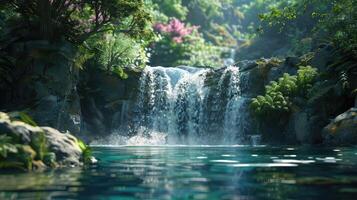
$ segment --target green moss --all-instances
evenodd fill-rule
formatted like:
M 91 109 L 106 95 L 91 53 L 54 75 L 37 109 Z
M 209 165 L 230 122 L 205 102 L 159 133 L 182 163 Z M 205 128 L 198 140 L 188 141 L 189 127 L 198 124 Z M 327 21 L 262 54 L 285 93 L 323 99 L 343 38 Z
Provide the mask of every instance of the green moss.
M 48 152 L 44 154 L 43 160 L 44 164 L 47 164 L 45 165 L 53 167 L 57 166 L 56 159 L 56 154 L 52 152 Z
M 56 162 L 52 158 L 51 162 L 46 162 L 46 155 L 51 153 L 48 152 L 46 139 L 43 133 L 34 133 L 31 138 L 31 143 L 28 145 L 20 144 L 18 139 L 11 137 L 6 134 L 0 134 L 0 169 L 18 169 L 26 171 L 31 171 L 35 166 L 39 168 L 39 163 L 45 162 L 51 164 L 47 166 L 53 166 L 52 164 Z
M 45 135 L 43 132 L 41 132 L 32 136 L 31 141 L 31 147 L 35 150 L 36 154 L 36 159 L 38 160 L 42 160 L 44 159 L 44 155 L 48 152 L 47 143 Z
M 13 169 L 28 170 L 28 171 L 32 170 L 32 162 L 33 162 L 36 155 L 36 153 L 32 148 L 32 147 L 28 145 L 16 144 L 12 138 L 7 136 L 8 135 L 0 135 L 0 169 Z
M 30 171 L 36 169 L 40 169 L 46 167 L 46 166 L 55 168 L 59 165 L 56 161 L 56 154 L 50 151 L 48 147 L 48 142 L 44 132 L 39 128 L 37 129 L 33 127 L 33 131 L 30 135 L 30 144 L 24 144 L 21 138 L 15 134 L 7 133 L 0 133 L 0 169 L 17 169 L 26 171 Z M 78 140 L 78 146 L 81 150 L 83 155 L 82 160 L 85 164 L 90 163 L 92 159 L 92 152 L 89 146 L 87 146 L 82 140 Z M 29 127 L 29 125 L 25 125 L 22 123 L 14 122 L 19 119 L 13 116 L 20 116 L 17 112 L 10 117 L 5 113 L 0 113 L 0 119 L 4 121 L 10 121 L 11 117 L 16 120 L 11 123 L 17 123 L 25 127 Z
M 257 69 L 258 69 L 261 76 L 265 78 L 269 75 L 268 74 L 273 67 L 279 67 L 282 63 L 283 61 L 277 58 L 273 58 L 269 59 L 261 59 L 256 61 L 257 65 L 258 65 Z
M 92 156 L 92 152 L 91 148 L 82 141 L 83 140 L 77 139 L 77 143 L 82 152 L 82 157 L 84 165 L 85 164 L 89 164 L 91 162 Z

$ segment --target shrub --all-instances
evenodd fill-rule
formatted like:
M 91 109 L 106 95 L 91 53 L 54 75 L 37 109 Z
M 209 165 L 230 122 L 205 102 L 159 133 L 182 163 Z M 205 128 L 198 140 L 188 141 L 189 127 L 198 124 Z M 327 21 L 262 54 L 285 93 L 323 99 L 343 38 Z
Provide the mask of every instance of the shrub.
M 210 44 L 206 42 L 202 36 L 198 31 L 198 27 L 189 25 L 184 23 L 179 20 L 174 18 L 169 23 L 165 24 L 161 23 L 157 23 L 154 28 L 160 35 L 158 41 L 152 45 L 152 56 L 150 61 L 151 65 L 177 66 L 178 65 L 205 66 L 214 66 L 219 65 L 223 63 L 220 56 L 221 54 L 222 48 L 217 47 Z
M 291 112 L 291 109 L 294 104 L 293 102 L 293 98 L 298 97 L 306 99 L 307 95 L 313 84 L 318 74 L 316 69 L 309 66 L 300 66 L 297 75 L 290 75 L 286 73 L 277 81 L 272 81 L 266 88 L 264 96 L 261 95 L 253 99 L 250 105 L 254 114 L 258 117 L 264 118 L 268 117 L 277 116 L 288 114 Z
M 108 72 L 112 72 L 118 75 L 123 79 L 127 78 L 127 74 L 125 73 L 125 69 L 132 68 L 141 68 L 145 67 L 148 61 L 148 55 L 145 48 L 146 43 L 136 41 L 129 37 L 123 34 L 112 34 L 107 34 L 103 37 L 99 39 L 95 37 L 90 43 L 91 48 L 95 50 L 95 61 L 96 65 Z

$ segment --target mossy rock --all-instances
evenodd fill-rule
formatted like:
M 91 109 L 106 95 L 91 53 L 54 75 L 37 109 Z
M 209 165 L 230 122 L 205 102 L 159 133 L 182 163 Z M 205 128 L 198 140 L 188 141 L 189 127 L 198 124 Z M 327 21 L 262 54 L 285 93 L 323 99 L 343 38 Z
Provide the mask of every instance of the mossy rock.
M 81 149 L 79 141 L 77 138 L 68 133 L 62 133 L 55 129 L 48 127 L 43 127 L 33 126 L 20 121 L 13 121 L 13 119 L 5 113 L 0 113 L 0 168 L 10 168 L 28 170 L 36 169 L 36 170 L 48 167 L 77 166 L 83 165 L 84 161 L 84 156 L 91 157 L 90 153 L 87 149 Z

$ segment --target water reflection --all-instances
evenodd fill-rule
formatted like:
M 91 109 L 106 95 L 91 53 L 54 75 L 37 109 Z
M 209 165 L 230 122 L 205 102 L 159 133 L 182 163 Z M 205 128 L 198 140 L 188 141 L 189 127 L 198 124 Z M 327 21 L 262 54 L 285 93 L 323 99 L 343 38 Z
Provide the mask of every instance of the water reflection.
M 100 161 L 98 165 L 87 169 L 54 170 L 43 173 L 26 173 L 16 174 L 4 173 L 0 175 L 0 199 L 353 199 L 357 193 L 357 150 L 353 148 L 334 149 L 312 148 L 249 147 L 207 146 L 183 146 L 167 147 L 163 146 L 153 147 L 100 147 L 94 148 L 95 155 Z

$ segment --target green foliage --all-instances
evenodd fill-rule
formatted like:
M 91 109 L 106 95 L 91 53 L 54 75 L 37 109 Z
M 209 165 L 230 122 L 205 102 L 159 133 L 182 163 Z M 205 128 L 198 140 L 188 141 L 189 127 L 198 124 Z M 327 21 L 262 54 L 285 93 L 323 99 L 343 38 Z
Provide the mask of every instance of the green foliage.
M 212 45 L 208 43 L 197 33 L 185 37 L 185 41 L 181 43 L 177 43 L 171 40 L 171 38 L 165 36 L 159 41 L 154 46 L 150 62 L 153 66 L 157 65 L 170 66 L 186 65 L 193 66 L 203 66 L 212 67 L 221 66 L 223 62 L 220 55 L 223 49 Z
M 304 98 L 309 92 L 309 91 L 312 87 L 314 82 L 315 82 L 318 75 L 318 72 L 316 68 L 312 68 L 311 66 L 307 66 L 305 67 L 300 67 L 297 74 L 297 78 L 296 82 L 298 90 L 299 95 L 303 96 Z
M 0 135 L 0 155 L 2 158 L 6 158 L 9 153 L 17 153 L 17 149 L 15 145 L 13 144 L 12 143 L 12 138 L 6 135 Z
M 47 142 L 44 132 L 33 132 L 30 136 L 30 144 L 23 144 L 18 136 L 14 134 L 4 133 L 0 133 L 0 169 L 7 168 L 13 169 L 13 168 L 30 171 L 33 167 L 33 163 L 36 161 L 42 162 L 47 154 L 52 153 L 48 151 Z M 33 126 L 37 126 L 30 116 L 23 112 L 13 112 L 2 116 L 4 120 L 19 121 L 23 121 L 23 122 Z
M 318 76 L 317 69 L 313 68 L 310 66 L 300 66 L 297 75 L 292 76 L 286 73 L 277 81 L 273 81 L 268 85 L 266 86 L 265 95 L 256 97 L 252 99 L 251 106 L 253 113 L 258 117 L 264 118 L 283 115 L 289 114 L 294 104 L 293 99 L 294 97 L 306 98 L 317 76 Z
M 148 60 L 148 54 L 146 53 L 145 44 L 141 44 L 123 34 L 108 34 L 101 40 L 97 40 L 92 44 L 96 49 L 97 61 L 100 66 L 105 70 L 109 72 L 113 72 L 118 75 L 122 78 L 126 78 L 127 76 L 123 69 L 128 67 L 133 68 L 141 68 L 145 67 Z
M 174 17 L 178 19 L 183 20 L 186 18 L 188 11 L 187 7 L 183 6 L 182 4 L 182 0 L 152 0 L 153 5 L 155 10 L 158 11 L 157 13 L 161 12 L 161 14 L 154 14 L 155 20 L 155 21 L 166 22 L 167 22 L 168 16 L 170 17 Z
M 35 159 L 38 160 L 43 160 L 45 155 L 48 151 L 48 149 L 45 134 L 42 132 L 41 132 L 34 135 L 32 136 L 30 145 L 36 153 L 36 155 Z
M 21 111 L 17 111 L 15 112 L 11 112 L 7 114 L 10 116 L 11 120 L 18 120 L 30 125 L 35 126 L 37 126 L 36 121 L 35 123 L 31 116 L 30 116 L 25 112 Z
M 82 152 L 82 157 L 84 164 L 87 164 L 91 162 L 92 156 L 92 152 L 91 148 L 87 145 L 81 140 L 78 139 L 77 142 L 78 140 L 78 145 Z
M 223 51 L 223 49 L 219 47 L 210 44 L 204 41 L 204 39 L 199 37 L 194 37 L 190 36 L 192 37 L 188 37 L 189 42 L 187 43 L 183 43 L 180 49 L 179 49 L 182 53 L 182 54 L 186 59 L 178 60 L 177 63 L 179 65 L 198 66 L 213 67 L 220 67 L 223 63 L 221 55 Z
M 126 52 L 119 58 L 111 58 L 105 67 L 111 68 L 114 73 L 126 76 L 120 68 L 131 64 L 143 66 L 147 59 L 144 48 L 153 37 L 150 12 L 144 0 L 87 1 L 83 0 L 68 1 L 56 0 L 52 1 L 42 0 L 27 1 L 15 0 L 8 0 L 0 2 L 0 90 L 10 94 L 22 85 L 28 85 L 35 70 L 42 67 L 44 74 L 49 67 L 56 66 L 67 66 L 72 64 L 79 69 L 83 67 L 88 60 L 94 57 L 106 57 L 111 50 Z M 116 41 L 113 45 L 103 38 L 111 34 L 117 36 Z M 93 51 L 95 47 L 100 47 L 98 51 Z M 134 57 L 134 51 L 139 55 Z
M 14 140 L 14 139 L 10 137 L 5 134 L 1 134 L 0 137 L 0 169 L 7 169 L 9 168 L 14 169 L 12 168 L 23 170 L 31 170 L 32 168 L 32 164 L 34 153 L 31 147 L 25 145 L 17 144 Z
M 101 32 L 114 31 L 121 32 L 135 38 L 141 38 L 150 37 L 150 15 L 146 9 L 145 4 L 143 0 L 124 0 L 102 1 L 98 0 L 92 1 L 80 0 L 70 1 L 52 0 L 54 1 L 35 0 L 31 1 L 13 0 L 5 0 L 2 4 L 8 6 L 16 12 L 19 16 L 18 21 L 19 28 L 26 29 L 35 33 L 38 38 L 52 41 L 62 39 L 78 44 L 80 44 L 86 40 L 91 36 Z
M 222 17 L 224 13 L 222 12 L 225 6 L 229 6 L 232 2 L 232 0 L 223 0 L 219 1 L 213 0 L 198 0 L 194 1 L 190 1 L 190 4 L 189 2 L 188 7 L 198 7 L 200 11 L 200 12 L 204 13 L 204 14 L 207 18 L 211 18 Z
M 269 29 L 277 29 L 287 38 L 294 39 L 301 42 L 301 39 L 310 37 L 319 41 L 330 41 L 337 47 L 344 49 L 344 50 L 353 52 L 357 56 L 357 31 L 356 27 L 357 19 L 357 2 L 353 0 L 296 0 L 292 1 L 283 1 L 286 2 L 277 5 L 268 12 L 259 16 L 266 26 L 264 30 L 269 31 Z M 300 42 L 296 42 L 297 46 Z

